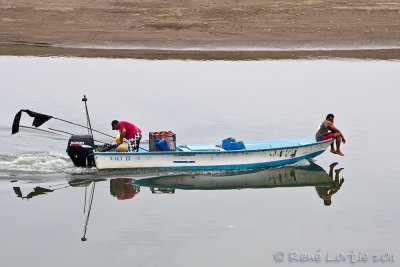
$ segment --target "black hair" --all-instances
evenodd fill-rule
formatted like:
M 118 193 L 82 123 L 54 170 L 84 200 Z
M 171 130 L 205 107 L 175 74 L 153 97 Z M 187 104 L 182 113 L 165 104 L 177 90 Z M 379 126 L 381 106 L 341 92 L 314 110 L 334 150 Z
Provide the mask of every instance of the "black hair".
M 327 121 L 329 119 L 333 119 L 334 117 L 334 115 L 332 114 L 328 114 L 326 117 Z
M 114 125 L 119 123 L 119 121 L 117 120 L 113 120 L 111 123 L 111 125 Z

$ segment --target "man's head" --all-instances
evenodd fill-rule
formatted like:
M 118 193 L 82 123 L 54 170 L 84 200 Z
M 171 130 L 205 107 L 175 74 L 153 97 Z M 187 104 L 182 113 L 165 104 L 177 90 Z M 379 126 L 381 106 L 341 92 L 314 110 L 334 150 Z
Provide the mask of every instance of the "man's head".
M 333 114 L 329 114 L 326 116 L 326 120 L 328 120 L 332 122 L 333 122 L 334 118 L 334 115 Z
M 111 123 L 112 127 L 112 130 L 117 130 L 117 128 L 118 130 L 117 125 L 119 121 L 117 120 L 113 120 Z

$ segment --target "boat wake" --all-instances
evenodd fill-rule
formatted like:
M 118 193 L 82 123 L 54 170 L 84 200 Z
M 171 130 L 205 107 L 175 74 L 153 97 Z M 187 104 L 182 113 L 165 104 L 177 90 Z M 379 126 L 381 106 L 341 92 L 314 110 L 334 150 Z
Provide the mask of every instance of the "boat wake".
M 6 155 L 0 155 L 0 176 L 5 177 L 24 175 L 63 174 L 92 174 L 97 171 L 95 169 L 75 167 L 67 155 L 49 152 L 31 152 L 27 153 Z

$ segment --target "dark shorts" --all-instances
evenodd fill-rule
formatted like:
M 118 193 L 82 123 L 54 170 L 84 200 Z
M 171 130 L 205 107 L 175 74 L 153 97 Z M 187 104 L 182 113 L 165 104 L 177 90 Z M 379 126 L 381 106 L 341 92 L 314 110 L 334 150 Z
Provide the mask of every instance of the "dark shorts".
M 333 138 L 334 138 L 334 133 L 328 133 L 328 134 L 324 136 L 323 140 L 327 140 Z

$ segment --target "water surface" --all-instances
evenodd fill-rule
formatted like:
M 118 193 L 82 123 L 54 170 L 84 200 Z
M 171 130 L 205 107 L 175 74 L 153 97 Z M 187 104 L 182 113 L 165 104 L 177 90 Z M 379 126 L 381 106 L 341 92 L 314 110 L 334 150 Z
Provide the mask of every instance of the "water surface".
M 397 173 L 399 147 L 395 142 L 399 128 L 396 124 L 400 94 L 398 90 L 400 63 L 391 61 L 352 61 L 330 60 L 213 62 L 55 58 L 0 57 L 1 104 L 0 133 L 2 140 L 0 152 L 0 200 L 2 211 L 0 222 L 0 246 L 3 266 L 108 266 L 117 264 L 145 266 L 287 266 L 300 263 L 289 263 L 289 253 L 322 254 L 323 260 L 318 265 L 325 266 L 326 256 L 333 257 L 341 253 L 367 253 L 370 257 L 366 265 L 376 265 L 371 256 L 387 253 L 394 256 L 396 266 L 399 253 L 399 196 L 396 190 L 400 185 Z M 11 125 L 15 114 L 21 109 L 29 109 L 86 125 L 82 97 L 85 93 L 88 97 L 88 105 L 93 128 L 113 135 L 110 124 L 113 119 L 128 120 L 137 124 L 143 131 L 170 130 L 175 131 L 179 143 L 217 143 L 230 136 L 240 140 L 261 140 L 312 137 L 327 113 L 335 113 L 337 125 L 343 132 L 348 142 L 342 147 L 346 157 L 339 157 L 327 152 L 316 158 L 317 180 L 309 180 L 313 173 L 294 179 L 292 174 L 311 167 L 308 162 L 301 162 L 291 171 L 279 170 L 273 174 L 267 172 L 232 175 L 221 173 L 188 174 L 185 179 L 174 175 L 175 184 L 160 184 L 168 188 L 135 183 L 134 180 L 149 175 L 141 173 L 100 173 L 93 169 L 74 168 L 65 152 L 68 136 L 23 129 L 16 135 L 11 136 Z M 325 206 L 320 193 L 330 186 L 335 190 L 335 171 L 342 168 L 337 179 L 345 179 L 339 190 L 331 196 L 331 205 Z M 82 129 L 50 119 L 42 128 L 52 128 L 74 133 L 86 133 Z M 273 259 L 277 252 L 284 252 L 285 259 L 279 263 Z M 24 113 L 21 124 L 30 126 L 32 119 Z M 345 262 L 329 262 L 331 266 L 350 264 L 348 258 Z M 95 135 L 96 139 L 110 143 L 111 138 Z M 330 164 L 338 162 L 330 176 Z M 190 190 L 181 186 L 184 181 L 189 182 Z M 220 178 L 219 184 L 212 184 L 213 178 Z

